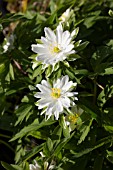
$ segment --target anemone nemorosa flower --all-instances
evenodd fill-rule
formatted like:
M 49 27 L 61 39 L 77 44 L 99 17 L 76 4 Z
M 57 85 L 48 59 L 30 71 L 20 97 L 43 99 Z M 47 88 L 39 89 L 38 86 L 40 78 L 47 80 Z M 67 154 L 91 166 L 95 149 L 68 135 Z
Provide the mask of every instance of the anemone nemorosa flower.
M 69 81 L 69 77 L 66 75 L 56 80 L 58 81 L 54 82 L 53 83 L 52 87 L 46 80 L 42 80 L 41 84 L 37 84 L 36 87 L 42 92 L 37 92 L 35 95 L 36 98 L 40 98 L 37 103 L 38 109 L 45 109 L 43 113 L 48 117 L 48 120 L 53 114 L 55 117 L 57 121 L 60 113 L 61 114 L 63 112 L 64 108 L 67 109 L 73 104 L 73 99 L 77 100 L 77 97 L 74 97 L 75 94 L 79 94 L 76 92 L 71 92 L 73 88 L 73 87 L 77 85 L 77 83 L 73 83 L 72 81 Z
M 73 12 L 73 10 L 69 8 L 60 16 L 59 21 L 61 22 L 59 23 L 64 23 L 68 26 L 69 26 L 69 22 L 67 21 L 69 21 L 71 16 L 72 16 Z
M 46 37 L 41 37 L 41 40 L 42 44 L 33 44 L 31 45 L 32 49 L 32 51 L 38 54 L 36 58 L 37 61 L 41 61 L 44 64 L 48 64 L 52 65 L 57 63 L 57 62 L 65 60 L 69 55 L 75 53 L 75 50 L 73 50 L 74 46 L 72 40 L 72 39 L 74 35 L 74 31 L 71 33 L 67 30 L 63 32 L 63 29 L 61 24 L 59 24 L 56 29 L 56 35 L 51 29 L 46 27 L 44 28 L 45 36 Z
M 68 109 L 68 111 L 71 113 L 66 116 L 65 117 L 65 127 L 68 126 L 69 126 L 69 130 L 70 132 L 75 129 L 77 121 L 78 121 L 78 119 L 83 112 L 84 112 L 83 109 L 82 109 L 76 105 L 75 105 L 71 108 L 70 112 Z

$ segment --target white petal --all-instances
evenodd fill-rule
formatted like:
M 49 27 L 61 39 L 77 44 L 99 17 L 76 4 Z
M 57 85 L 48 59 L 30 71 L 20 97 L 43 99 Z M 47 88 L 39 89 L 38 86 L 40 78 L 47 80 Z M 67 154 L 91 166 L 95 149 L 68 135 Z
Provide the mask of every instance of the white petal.
M 29 167 L 30 170 L 36 170 L 35 166 L 32 164 L 30 164 Z
M 59 113 L 63 111 L 63 107 L 61 102 L 60 99 L 58 99 L 54 106 L 53 111 L 57 110 Z
M 66 96 L 69 97 L 70 97 L 74 96 L 73 92 L 66 92 Z
M 62 89 L 64 85 L 68 83 L 69 78 L 66 74 L 66 76 L 63 76 L 60 80 L 58 79 L 55 84 L 54 87 L 56 87 Z
M 65 83 L 62 88 L 62 89 L 64 92 L 69 90 L 73 85 L 73 83 L 74 82 L 70 81 L 66 83 Z
M 41 83 L 42 85 L 47 87 L 51 89 L 51 85 L 45 80 L 42 80 Z
M 51 102 L 51 99 L 49 98 L 47 99 L 42 99 L 38 101 L 39 103 L 38 109 L 41 109 L 48 106 Z
M 69 108 L 70 106 L 70 99 L 67 97 L 63 98 L 60 99 L 62 104 L 64 108 Z
M 73 50 L 69 52 L 68 51 L 68 55 L 73 54 L 77 53 L 75 52 L 77 51 Z
M 42 92 L 46 93 L 50 93 L 51 91 L 50 87 L 49 86 L 45 86 L 40 84 L 37 84 L 36 87 Z
M 70 46 L 69 44 L 65 50 L 66 53 L 70 52 L 74 47 L 73 43 L 72 45 L 71 43 Z
M 59 116 L 59 112 L 56 110 L 54 113 L 56 120 L 58 120 Z
M 41 44 L 32 44 L 31 47 L 32 51 L 36 53 L 38 53 L 38 46 L 39 48 L 43 48 L 45 47 Z
M 48 53 L 48 49 L 44 47 L 39 47 L 37 46 L 35 50 L 38 52 L 36 53 L 43 54 L 44 54 Z
M 77 96 L 76 98 L 75 96 L 75 100 L 78 100 Z
M 42 41 L 44 45 L 49 46 L 50 42 L 51 41 L 47 41 L 49 40 L 44 37 L 41 37 L 41 41 Z
M 49 57 L 48 55 L 42 54 L 40 56 L 39 54 L 36 58 L 37 61 L 43 61 L 45 64 L 45 59 L 46 61 L 48 56 Z
M 57 27 L 56 31 L 56 35 L 57 43 L 60 44 L 62 43 L 62 37 L 63 29 L 61 24 L 60 23 Z
M 38 92 L 34 95 L 34 97 L 42 99 L 46 99 L 51 98 L 50 93 L 46 93 Z
M 70 35 L 69 31 L 65 31 L 64 33 L 63 31 L 62 38 L 62 43 L 65 44 L 65 43 L 68 44 L 66 43 L 67 41 L 70 37 Z M 71 40 L 72 39 L 70 39 L 70 40 Z
M 54 32 L 49 28 L 45 27 L 44 29 L 45 35 L 47 39 L 53 42 L 56 42 L 56 37 Z

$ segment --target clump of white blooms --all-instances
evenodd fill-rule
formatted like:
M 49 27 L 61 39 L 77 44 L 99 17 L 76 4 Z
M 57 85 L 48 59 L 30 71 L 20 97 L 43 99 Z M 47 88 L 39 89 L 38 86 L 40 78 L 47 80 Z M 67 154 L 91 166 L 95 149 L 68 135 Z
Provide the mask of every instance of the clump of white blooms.
M 10 52 L 13 48 L 14 50 L 14 45 L 15 35 L 12 34 L 8 36 L 4 39 L 4 43 L 3 47 L 4 51 L 3 50 L 4 53 L 8 51 L 9 50 Z
M 56 29 L 56 35 L 51 29 L 46 27 L 44 28 L 45 36 L 46 37 L 41 37 L 41 40 L 42 44 L 33 44 L 31 45 L 32 49 L 33 52 L 37 53 L 36 60 L 42 62 L 44 64 L 48 64 L 53 65 L 60 61 L 62 61 L 66 59 L 69 55 L 75 53 L 75 50 L 73 50 L 74 46 L 72 39 L 73 39 L 75 31 L 74 31 L 71 33 L 67 30 L 63 32 L 63 29 L 61 24 L 59 24 Z
M 74 96 L 79 93 L 75 92 L 71 92 L 73 89 L 73 87 L 76 87 L 77 83 L 73 83 L 72 81 L 69 81 L 69 77 L 67 75 L 62 77 L 58 79 L 56 80 L 58 81 L 53 82 L 53 85 L 50 85 L 46 80 L 42 80 L 41 84 L 37 84 L 36 87 L 42 92 L 37 92 L 35 95 L 36 98 L 40 98 L 37 103 L 38 109 L 44 109 L 44 113 L 43 111 L 42 114 L 45 113 L 45 114 L 48 118 L 49 119 L 53 114 L 55 117 L 57 121 L 60 113 L 61 114 L 63 112 L 64 108 L 67 109 L 71 106 L 74 97 L 75 100 L 77 100 L 77 97 Z
M 73 10 L 69 8 L 61 15 L 61 17 L 59 19 L 60 23 L 66 23 L 67 26 L 69 26 L 69 22 L 68 21 L 73 13 Z

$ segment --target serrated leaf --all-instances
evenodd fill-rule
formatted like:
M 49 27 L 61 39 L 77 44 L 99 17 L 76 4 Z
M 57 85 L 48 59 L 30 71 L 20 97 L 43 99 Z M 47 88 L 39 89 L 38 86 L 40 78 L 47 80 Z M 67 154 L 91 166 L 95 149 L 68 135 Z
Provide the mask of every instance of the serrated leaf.
M 10 141 L 13 141 L 19 138 L 21 138 L 26 135 L 31 131 L 35 131 L 45 126 L 48 126 L 55 123 L 57 121 L 48 120 L 46 121 L 42 121 L 39 125 L 38 122 L 34 122 L 26 127 L 25 127 L 13 137 Z
M 61 149 L 66 145 L 73 136 L 75 133 L 73 132 L 69 138 L 65 138 L 61 140 L 54 151 L 53 155 L 54 154 L 56 156 L 60 153 Z
M 89 153 L 98 148 L 103 146 L 104 145 L 108 143 L 111 143 L 112 137 L 110 136 L 105 138 L 104 138 L 99 141 L 98 141 L 97 145 L 94 146 L 90 148 L 87 148 L 79 152 L 75 152 L 71 150 L 71 153 L 75 155 L 73 156 L 76 158 L 78 158 L 84 155 Z
M 82 143 L 84 141 L 90 130 L 90 128 L 92 124 L 93 119 L 92 118 L 89 122 L 89 124 L 84 126 L 84 129 L 81 130 L 83 131 L 81 136 L 78 142 L 78 144 Z
M 17 125 L 17 124 L 21 123 L 24 119 L 29 113 L 32 108 L 32 105 L 28 104 L 26 104 L 22 106 L 17 110 L 16 111 L 17 116 L 18 114 L 18 119 L 15 124 L 16 127 Z

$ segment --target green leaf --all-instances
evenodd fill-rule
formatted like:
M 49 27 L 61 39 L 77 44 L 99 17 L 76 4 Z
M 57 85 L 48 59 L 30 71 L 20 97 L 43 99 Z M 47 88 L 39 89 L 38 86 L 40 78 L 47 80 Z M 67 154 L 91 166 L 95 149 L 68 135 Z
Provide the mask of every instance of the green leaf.
M 104 126 L 105 130 L 108 131 L 110 132 L 108 133 L 113 133 L 113 126 L 105 125 Z
M 33 78 L 34 78 L 41 74 L 41 70 L 42 66 L 41 64 L 38 68 L 33 71 Z
M 101 147 L 106 144 L 111 143 L 112 139 L 112 137 L 110 136 L 105 138 L 104 138 L 99 141 L 98 141 L 97 145 L 94 146 L 90 148 L 87 148 L 79 152 L 75 152 L 71 150 L 71 153 L 74 154 L 75 159 L 76 158 L 78 158 L 93 151 L 94 150 Z
M 113 74 L 113 67 L 108 67 L 110 68 L 105 68 L 101 74 L 99 75 L 108 75 Z M 107 65 L 107 64 L 106 63 L 106 65 Z
M 64 71 L 66 75 L 67 74 L 71 79 L 75 79 L 75 74 L 73 72 L 66 68 Z
M 51 139 L 49 137 L 47 140 L 47 146 L 50 152 L 51 152 L 53 148 L 53 144 Z
M 18 114 L 18 119 L 15 124 L 15 126 L 18 126 L 16 125 L 20 123 L 25 119 L 23 118 L 27 118 L 26 117 L 29 113 L 32 108 L 32 105 L 28 104 L 26 104 L 22 106 L 17 110 L 16 111 L 17 116 Z
M 50 64 L 46 70 L 46 76 L 47 78 L 51 75 L 52 71 L 52 66 Z
M 56 147 L 56 149 L 55 149 L 53 154 L 56 156 L 59 154 L 62 149 L 69 141 L 73 136 L 75 133 L 73 132 L 69 138 L 66 138 L 62 139 Z
M 54 21 L 57 15 L 56 12 L 56 10 L 46 21 L 44 24 L 45 26 L 53 24 Z
M 48 126 L 55 123 L 57 121 L 48 120 L 46 121 L 42 121 L 40 124 L 36 121 L 35 121 L 31 124 L 26 127 L 25 127 L 13 137 L 10 141 L 13 141 L 19 138 L 21 138 L 29 133 L 29 132 L 38 130 L 39 129 L 45 126 Z
M 29 133 L 28 132 L 28 136 L 31 136 L 36 138 L 37 139 L 41 139 L 46 140 L 47 138 L 50 134 L 46 132 L 45 131 L 40 129 L 39 131 L 33 131 Z
M 68 59 L 67 57 L 68 61 L 75 61 L 77 59 L 82 58 L 77 54 L 73 54 L 69 55 Z
M 84 97 L 82 100 L 82 97 L 79 101 L 80 103 L 80 107 L 85 111 L 92 116 L 93 119 L 98 120 L 99 120 L 99 116 L 97 115 L 101 115 L 101 113 L 97 106 L 92 104 L 93 103 L 89 100 L 86 100 Z
M 3 167 L 7 170 L 23 170 L 23 168 L 22 168 L 17 165 L 11 165 L 13 164 L 9 165 L 8 163 L 2 161 L 1 163 Z
M 49 157 L 51 155 L 53 147 L 53 143 L 51 139 L 49 138 L 47 138 L 47 140 L 45 144 L 43 149 L 44 155 L 48 156 Z
M 106 157 L 110 163 L 111 162 L 113 165 L 113 151 L 108 151 L 107 149 L 107 156 Z
M 0 23 L 11 22 L 12 22 L 23 19 L 32 19 L 33 17 L 26 15 L 23 13 L 19 12 L 15 14 L 9 14 L 9 13 L 5 15 L 5 16 L 0 19 Z
M 42 145 L 36 146 L 24 156 L 23 155 L 21 162 L 20 160 L 19 164 L 23 162 L 23 161 L 27 161 L 28 160 L 34 156 L 38 153 L 43 149 L 44 143 L 40 144 Z
M 75 47 L 76 52 L 77 51 L 80 51 L 87 47 L 87 45 L 90 43 L 87 41 L 85 42 L 84 42 Z
M 78 142 L 78 144 L 82 143 L 84 141 L 90 130 L 90 128 L 92 124 L 93 119 L 90 120 L 88 125 L 84 125 L 84 128 L 82 130 L 82 134 Z
M 29 102 L 29 98 L 25 95 L 22 99 L 21 102 L 29 103 L 27 102 Z
M 10 62 L 9 69 L 9 73 L 12 80 L 16 79 L 14 77 L 14 72 L 12 64 Z

